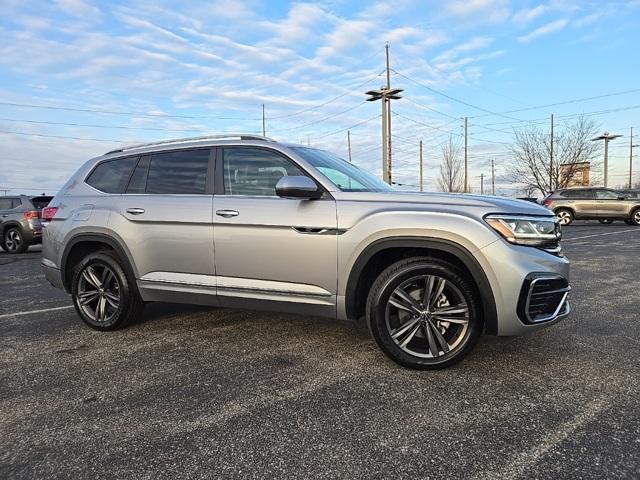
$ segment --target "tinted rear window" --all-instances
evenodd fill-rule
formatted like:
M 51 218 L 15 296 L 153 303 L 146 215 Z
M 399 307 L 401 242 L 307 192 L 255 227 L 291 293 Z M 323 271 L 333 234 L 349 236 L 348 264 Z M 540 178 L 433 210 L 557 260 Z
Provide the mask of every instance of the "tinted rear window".
M 155 154 L 151 157 L 146 184 L 146 193 L 165 194 L 206 194 L 206 183 L 210 149 L 199 149 Z
M 41 196 L 37 197 L 33 197 L 30 199 L 32 204 L 36 209 L 40 210 L 45 207 L 49 204 L 53 197 L 49 196 Z
M 561 192 L 560 191 L 559 195 L 564 198 L 591 198 L 593 197 L 593 193 L 591 191 L 587 190 L 565 190 Z
M 107 193 L 121 193 L 125 188 L 136 162 L 136 157 L 125 158 L 103 162 L 96 167 L 85 182 L 98 190 Z
M 14 208 L 14 199 L 12 198 L 0 198 L 0 210 L 9 210 L 13 208 Z

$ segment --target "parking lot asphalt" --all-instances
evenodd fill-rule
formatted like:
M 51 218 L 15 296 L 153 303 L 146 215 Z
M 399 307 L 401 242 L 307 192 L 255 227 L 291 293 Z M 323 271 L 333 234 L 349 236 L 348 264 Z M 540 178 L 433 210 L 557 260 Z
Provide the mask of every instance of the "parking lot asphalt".
M 289 315 L 160 304 L 149 305 L 141 322 L 121 331 L 100 334 L 85 327 L 76 316 L 68 296 L 47 284 L 39 269 L 39 249 L 15 257 L 0 252 L 0 478 L 554 478 L 640 478 L 640 255 L 640 229 L 616 222 L 612 226 L 588 222 L 565 227 L 564 250 L 572 262 L 572 315 L 559 324 L 528 336 L 510 338 L 482 337 L 476 349 L 460 364 L 444 371 L 420 372 L 403 369 L 385 358 L 362 326 L 328 320 Z

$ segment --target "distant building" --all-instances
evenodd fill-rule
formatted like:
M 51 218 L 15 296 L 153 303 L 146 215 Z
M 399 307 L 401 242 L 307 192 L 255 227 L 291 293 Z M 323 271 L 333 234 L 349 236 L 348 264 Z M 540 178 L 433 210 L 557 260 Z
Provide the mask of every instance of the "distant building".
M 563 164 L 560 165 L 560 183 L 565 187 L 585 187 L 590 185 L 590 162 L 586 161 L 584 162 L 579 162 Z

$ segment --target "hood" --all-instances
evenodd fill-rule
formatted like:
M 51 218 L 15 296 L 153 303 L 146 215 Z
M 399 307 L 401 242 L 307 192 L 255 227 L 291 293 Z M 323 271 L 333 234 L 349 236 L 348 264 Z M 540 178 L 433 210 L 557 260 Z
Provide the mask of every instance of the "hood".
M 463 208 L 467 207 L 483 209 L 491 213 L 538 215 L 554 215 L 551 211 L 540 205 L 527 201 L 494 196 L 484 195 L 449 193 L 430 193 L 389 191 L 390 192 L 341 192 L 335 196 L 341 199 L 348 200 L 379 202 L 408 203 L 426 205 L 456 207 Z

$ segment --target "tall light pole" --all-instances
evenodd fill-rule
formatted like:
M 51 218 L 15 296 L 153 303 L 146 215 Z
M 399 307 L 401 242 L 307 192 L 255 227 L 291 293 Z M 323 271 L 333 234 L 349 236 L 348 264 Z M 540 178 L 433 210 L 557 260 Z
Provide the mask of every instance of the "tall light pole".
M 554 116 L 555 115 L 551 114 L 550 135 L 550 160 L 549 175 L 550 184 L 549 191 L 552 192 L 554 191 L 554 172 L 553 168 L 554 158 Z
M 604 132 L 603 134 L 597 137 L 592 139 L 592 141 L 597 141 L 604 140 L 604 187 L 608 187 L 608 145 L 609 141 L 613 140 L 623 136 L 619 134 L 611 134 L 608 132 Z
M 423 192 L 423 143 L 421 139 L 419 142 L 419 184 L 420 192 Z
M 266 105 L 262 104 L 262 135 L 265 136 L 266 136 L 266 129 L 265 112 L 265 106 Z
M 481 180 L 481 195 L 484 195 L 484 173 L 483 173 L 479 176 Z
M 468 135 L 467 137 L 468 129 L 468 119 L 466 116 L 464 119 L 464 191 L 466 194 L 469 190 L 468 177 Z
M 631 189 L 632 187 L 632 181 L 633 161 L 633 149 L 639 147 L 640 147 L 640 144 L 633 144 L 633 127 L 631 127 L 630 132 L 630 141 L 629 162 L 629 184 L 628 188 Z
M 495 195 L 495 166 L 494 159 L 491 160 L 492 179 L 492 195 L 496 196 Z

